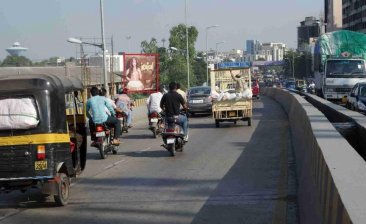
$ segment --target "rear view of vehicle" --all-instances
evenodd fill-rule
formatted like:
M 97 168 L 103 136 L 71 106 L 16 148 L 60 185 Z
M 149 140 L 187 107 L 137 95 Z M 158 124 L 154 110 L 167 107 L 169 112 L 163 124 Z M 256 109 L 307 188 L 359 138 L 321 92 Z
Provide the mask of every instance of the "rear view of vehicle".
M 162 118 L 160 114 L 154 111 L 155 112 L 150 113 L 149 116 L 149 128 L 153 133 L 153 137 L 156 138 L 160 134 L 162 130 L 161 131 L 162 123 Z
M 259 99 L 260 89 L 260 88 L 259 84 L 257 80 L 252 80 L 252 91 L 253 97 L 257 97 L 255 98 Z
M 164 129 L 162 133 L 161 134 L 164 144 L 162 146 L 168 150 L 171 155 L 171 156 L 175 156 L 175 151 L 179 152 L 183 151 L 183 147 L 185 143 L 184 139 L 184 135 L 182 127 L 179 125 L 177 123 L 178 116 L 175 116 L 171 117 L 165 117 Z
M 59 206 L 67 205 L 70 193 L 70 178 L 80 174 L 85 167 L 86 161 L 86 142 L 85 115 L 83 111 L 83 100 L 77 97 L 85 95 L 80 94 L 84 88 L 80 80 L 49 75 L 20 75 L 15 78 L 8 76 L 0 76 L 0 122 L 0 191 L 7 193 L 14 190 L 26 191 L 30 188 L 39 188 L 44 195 L 52 195 Z
M 127 114 L 124 112 L 116 112 L 116 116 L 119 121 L 120 121 L 121 125 L 121 136 L 123 132 L 129 133 L 128 132 L 127 117 Z
M 97 147 L 100 153 L 100 155 L 102 159 L 106 159 L 109 152 L 112 152 L 113 154 L 117 154 L 118 148 L 119 147 L 111 144 L 112 140 L 113 133 L 110 133 L 114 130 L 109 128 L 104 124 L 96 124 L 95 127 L 95 142 L 94 146 Z
M 187 95 L 188 101 L 188 103 L 189 113 L 193 115 L 197 113 L 207 113 L 211 114 L 212 112 L 212 99 L 210 95 L 211 93 L 211 89 L 210 87 L 202 86 L 197 86 L 199 87 L 194 87 L 190 88 Z

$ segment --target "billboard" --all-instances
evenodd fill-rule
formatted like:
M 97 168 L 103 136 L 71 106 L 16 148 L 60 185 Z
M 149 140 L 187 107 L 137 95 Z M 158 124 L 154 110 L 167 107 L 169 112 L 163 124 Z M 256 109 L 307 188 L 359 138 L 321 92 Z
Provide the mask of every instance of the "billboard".
M 158 90 L 159 77 L 158 54 L 124 54 L 124 69 L 122 77 L 122 86 L 128 90 L 128 92 L 154 92 Z

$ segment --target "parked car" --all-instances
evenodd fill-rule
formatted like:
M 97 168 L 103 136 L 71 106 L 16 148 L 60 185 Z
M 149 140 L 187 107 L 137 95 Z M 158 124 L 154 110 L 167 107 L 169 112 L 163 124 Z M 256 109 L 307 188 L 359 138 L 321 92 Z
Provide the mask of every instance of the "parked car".
M 357 83 L 351 90 L 351 91 L 347 97 L 346 107 L 352 110 L 363 112 L 366 112 L 366 82 L 361 82 L 363 83 Z
M 252 91 L 253 97 L 257 97 L 255 98 L 259 99 L 260 90 L 260 86 L 259 85 L 258 80 L 252 80 Z
M 191 87 L 187 93 L 187 97 L 189 112 L 192 116 L 196 113 L 207 113 L 211 114 L 212 112 L 212 103 L 211 92 L 211 88 L 206 86 L 199 86 L 195 87 Z

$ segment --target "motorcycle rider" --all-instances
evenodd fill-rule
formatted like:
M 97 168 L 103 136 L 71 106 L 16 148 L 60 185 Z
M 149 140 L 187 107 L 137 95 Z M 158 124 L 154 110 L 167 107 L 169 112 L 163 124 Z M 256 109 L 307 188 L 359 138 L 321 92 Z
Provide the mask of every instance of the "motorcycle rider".
M 164 90 L 163 86 L 160 86 L 158 92 L 150 94 L 150 95 L 146 101 L 147 109 L 148 109 L 148 113 L 149 125 L 151 125 L 150 121 L 149 116 L 151 113 L 156 112 L 159 114 L 163 111 L 162 110 L 160 106 L 160 103 L 163 96 L 163 93 L 162 93 Z
M 122 110 L 116 106 L 115 102 L 112 99 L 108 98 L 106 94 L 107 94 L 107 92 L 105 88 L 101 88 L 99 95 L 105 97 L 111 105 L 113 109 L 117 112 L 122 112 Z M 105 110 L 108 115 L 111 116 L 109 109 L 106 107 L 105 106 Z
M 112 142 L 113 145 L 118 145 L 122 142 L 119 141 L 120 133 L 120 122 L 117 118 L 113 117 L 114 115 L 115 117 L 115 112 L 112 107 L 111 105 L 105 97 L 101 96 L 99 96 L 99 91 L 97 87 L 92 87 L 90 91 L 90 92 L 92 96 L 91 98 L 87 100 L 86 106 L 86 110 L 87 116 L 89 119 L 89 124 L 91 129 L 91 133 L 95 132 L 94 131 L 95 124 L 101 124 L 106 123 L 109 127 L 113 127 L 115 129 L 114 134 L 114 138 Z M 105 111 L 105 107 L 107 107 L 110 112 L 112 116 L 109 117 Z M 92 113 L 91 115 L 90 113 L 90 109 Z
M 308 86 L 308 92 L 313 93 L 315 92 L 315 85 L 314 81 L 311 81 L 309 85 Z
M 129 97 L 127 94 L 127 90 L 126 88 L 124 89 L 120 89 L 118 94 L 115 96 L 116 102 L 117 107 L 119 108 L 126 114 L 127 118 L 127 124 L 128 128 L 132 128 L 132 110 L 133 102 Z
M 177 123 L 179 125 L 182 127 L 184 134 L 184 141 L 187 142 L 188 140 L 188 120 L 186 115 L 184 115 L 180 114 L 180 106 L 182 106 L 184 110 L 188 109 L 185 101 L 182 96 L 178 93 L 177 92 L 177 83 L 173 82 L 172 81 L 169 85 L 169 92 L 163 95 L 163 96 L 160 103 L 160 107 L 165 111 L 166 117 L 169 117 L 178 116 Z
M 182 96 L 185 101 L 187 100 L 187 96 L 185 92 L 181 89 L 181 87 L 180 83 L 177 83 L 177 93 L 178 93 Z

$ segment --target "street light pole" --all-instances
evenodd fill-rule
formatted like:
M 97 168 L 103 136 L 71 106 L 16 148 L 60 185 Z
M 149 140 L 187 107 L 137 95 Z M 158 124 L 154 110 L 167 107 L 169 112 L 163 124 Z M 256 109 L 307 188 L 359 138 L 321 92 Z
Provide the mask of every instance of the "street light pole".
M 187 0 L 185 0 L 185 17 L 186 33 L 186 50 L 187 66 L 187 90 L 189 89 L 190 85 L 190 76 L 189 59 L 189 38 L 188 33 L 187 16 Z
M 292 74 L 293 78 L 295 78 L 294 75 L 294 53 L 293 51 L 292 58 Z
M 208 87 L 209 83 L 208 85 L 208 78 L 209 80 L 208 75 L 208 31 L 209 29 L 218 27 L 218 25 L 214 25 L 212 26 L 206 27 L 206 83 Z
M 104 28 L 104 24 L 103 7 L 103 0 L 100 0 L 100 5 L 101 23 L 101 28 L 102 42 L 103 60 L 103 66 L 104 84 L 104 88 L 105 88 L 107 92 L 106 94 L 109 95 L 109 90 L 107 78 L 106 65 L 106 60 L 105 45 Z

